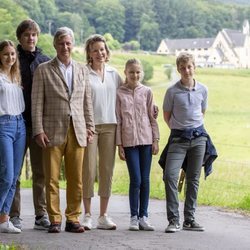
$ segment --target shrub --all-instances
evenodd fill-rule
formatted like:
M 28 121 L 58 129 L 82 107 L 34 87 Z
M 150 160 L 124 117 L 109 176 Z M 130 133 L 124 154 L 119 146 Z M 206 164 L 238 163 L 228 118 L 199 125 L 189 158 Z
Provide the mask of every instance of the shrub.
M 142 60 L 141 61 L 143 67 L 144 73 L 144 77 L 143 82 L 145 83 L 151 79 L 153 78 L 153 71 L 154 71 L 153 67 L 148 61 Z

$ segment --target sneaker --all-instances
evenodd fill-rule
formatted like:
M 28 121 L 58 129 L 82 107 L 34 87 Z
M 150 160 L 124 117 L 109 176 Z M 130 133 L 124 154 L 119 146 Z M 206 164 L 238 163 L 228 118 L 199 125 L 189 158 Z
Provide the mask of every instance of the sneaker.
M 130 218 L 130 222 L 129 229 L 131 231 L 139 231 L 139 222 L 137 216 L 133 216 Z
M 35 219 L 34 227 L 32 228 L 39 230 L 48 230 L 49 226 L 50 226 L 50 222 L 47 215 L 43 215 L 41 218 L 37 219 Z
M 85 230 L 91 230 L 93 226 L 92 225 L 92 219 L 90 214 L 88 213 L 87 212 L 84 216 L 82 225 L 83 225 Z
M 170 221 L 168 226 L 165 230 L 166 233 L 174 233 L 180 231 L 180 225 L 178 221 L 172 220 Z
M 99 217 L 98 219 L 98 223 L 97 227 L 98 229 L 111 230 L 115 230 L 116 228 L 116 224 L 112 221 L 110 217 L 107 216 L 107 214 L 103 214 L 105 215 Z
M 14 226 L 10 220 L 5 221 L 7 222 L 0 223 L 0 233 L 21 233 L 21 229 L 18 228 Z
M 190 220 L 187 220 L 183 222 L 183 230 L 198 231 L 203 231 L 205 230 L 203 226 L 199 225 L 195 220 L 188 221 Z
M 139 218 L 139 228 L 140 230 L 149 231 L 154 231 L 155 229 L 155 227 L 151 225 L 150 224 L 147 217 L 145 216 L 141 217 L 143 218 Z
M 13 216 L 15 217 L 11 217 L 10 220 L 11 222 L 14 226 L 15 227 L 21 230 L 22 228 L 22 222 L 21 224 L 22 219 L 18 216 Z

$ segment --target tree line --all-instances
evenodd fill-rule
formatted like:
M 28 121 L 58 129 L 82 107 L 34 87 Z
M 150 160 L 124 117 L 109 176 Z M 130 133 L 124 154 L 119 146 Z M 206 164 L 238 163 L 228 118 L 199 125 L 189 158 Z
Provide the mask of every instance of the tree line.
M 56 29 L 61 26 L 67 26 L 73 29 L 75 33 L 77 44 L 83 43 L 86 37 L 94 33 L 105 34 L 119 47 L 122 43 L 125 48 L 131 49 L 135 48 L 150 51 L 155 51 L 161 39 L 168 38 L 172 39 L 177 38 L 214 37 L 222 28 L 241 29 L 244 19 L 250 19 L 250 5 L 240 5 L 225 3 L 213 0 L 70 0 L 5 0 L 0 2 L 0 39 L 8 38 L 14 40 L 15 38 L 15 30 L 18 23 L 25 18 L 29 17 L 37 21 L 41 27 L 42 33 L 47 33 L 47 36 L 53 35 Z

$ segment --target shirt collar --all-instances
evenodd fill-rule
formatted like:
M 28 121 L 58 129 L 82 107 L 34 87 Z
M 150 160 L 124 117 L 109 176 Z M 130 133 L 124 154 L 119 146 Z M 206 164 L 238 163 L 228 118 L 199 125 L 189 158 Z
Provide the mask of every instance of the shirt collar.
M 67 65 L 67 66 L 60 61 L 58 57 L 56 57 L 56 59 L 58 63 L 59 67 L 64 68 L 72 67 L 73 63 L 72 58 L 70 61 L 69 65 Z
M 190 91 L 196 91 L 198 87 L 197 81 L 194 79 L 194 86 L 190 89 L 184 86 L 181 82 L 181 80 L 178 81 L 177 84 L 178 87 L 183 90 Z

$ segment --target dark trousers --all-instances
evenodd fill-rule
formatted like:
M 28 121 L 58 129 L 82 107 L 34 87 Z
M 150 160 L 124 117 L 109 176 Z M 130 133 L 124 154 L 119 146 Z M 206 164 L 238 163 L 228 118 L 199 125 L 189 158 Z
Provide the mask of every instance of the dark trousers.
M 137 216 L 139 217 L 148 216 L 148 207 L 150 187 L 150 173 L 152 157 L 152 145 L 143 145 L 145 146 L 127 147 L 124 148 L 125 152 L 126 161 L 129 173 L 130 178 L 129 195 L 130 208 L 131 212 L 131 216 Z

